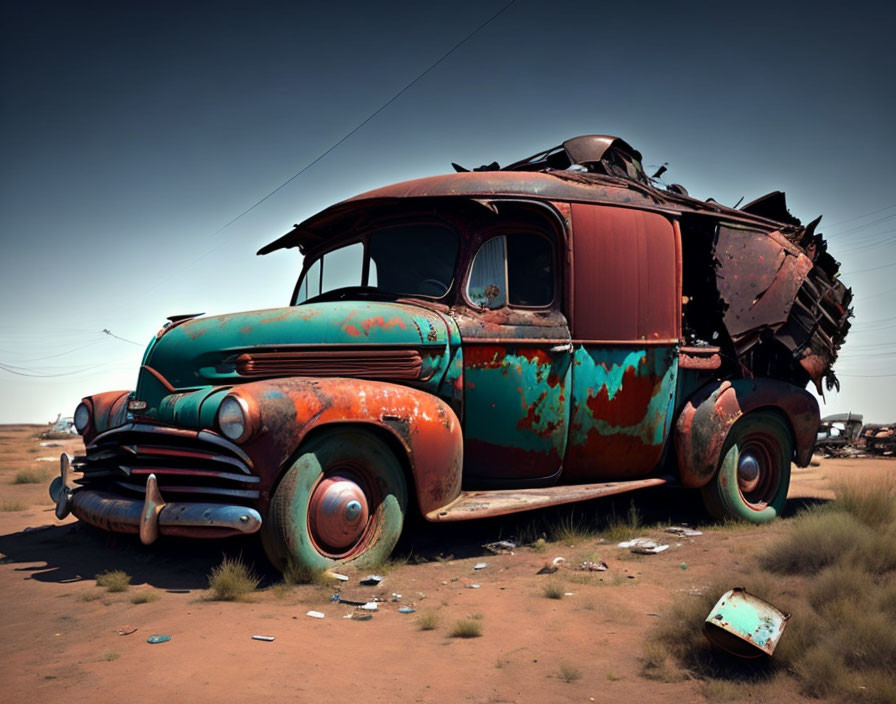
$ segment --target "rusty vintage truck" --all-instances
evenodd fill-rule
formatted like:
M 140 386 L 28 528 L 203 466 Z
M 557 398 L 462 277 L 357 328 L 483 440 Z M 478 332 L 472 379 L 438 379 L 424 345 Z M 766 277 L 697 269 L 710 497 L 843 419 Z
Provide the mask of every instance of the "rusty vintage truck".
M 496 164 L 382 187 L 326 208 L 258 252 L 297 247 L 305 257 L 289 306 L 215 317 L 173 316 L 146 348 L 135 389 L 86 396 L 73 416 L 87 448 L 83 457 L 64 457 L 51 489 L 60 519 L 70 511 L 81 520 L 106 530 L 138 534 L 145 544 L 161 535 L 203 537 L 258 533 L 273 564 L 318 569 L 382 559 L 392 551 L 409 510 L 431 521 L 456 521 L 510 513 L 670 483 L 701 491 L 710 514 L 764 523 L 782 512 L 792 463 L 808 464 L 819 424 L 818 403 L 804 387 L 838 384 L 831 368 L 849 327 L 851 291 L 838 280 L 838 267 L 813 222 L 803 227 L 777 191 L 737 209 L 690 197 L 681 185 L 662 186 L 643 172 L 640 153 L 619 138 L 590 134 L 502 168 Z

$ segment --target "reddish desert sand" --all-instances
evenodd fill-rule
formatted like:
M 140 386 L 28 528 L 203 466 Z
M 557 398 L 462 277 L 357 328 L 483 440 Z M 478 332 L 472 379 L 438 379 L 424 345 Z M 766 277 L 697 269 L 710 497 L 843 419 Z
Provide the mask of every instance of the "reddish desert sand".
M 492 555 L 481 544 L 515 535 L 531 537 L 571 515 L 558 509 L 504 519 L 435 526 L 411 520 L 397 552 L 400 558 L 383 569 L 385 578 L 377 588 L 358 586 L 366 572 L 350 570 L 343 596 L 387 599 L 369 621 L 346 619 L 356 608 L 329 601 L 335 589 L 321 584 L 282 588 L 254 540 L 182 541 L 163 539 L 145 548 L 136 537 L 109 535 L 84 526 L 71 517 L 57 522 L 46 490 L 61 451 L 78 452 L 82 446 L 76 437 L 54 447 L 40 447 L 39 426 L 5 426 L 0 428 L 0 687 L 3 702 L 162 701 L 189 702 L 634 702 L 696 702 L 719 700 L 719 693 L 695 678 L 663 683 L 642 678 L 640 656 L 651 629 L 681 594 L 748 576 L 764 546 L 786 532 L 788 517 L 763 527 L 714 526 L 705 519 L 693 491 L 659 489 L 579 505 L 577 515 L 595 511 L 625 513 L 632 500 L 653 528 L 642 533 L 672 546 L 660 555 L 638 555 L 595 537 L 547 542 L 543 550 L 523 546 L 510 554 Z M 896 478 L 896 461 L 889 459 L 822 460 L 819 466 L 794 470 L 787 516 L 806 504 L 833 498 L 832 481 Z M 245 557 L 264 579 L 250 602 L 208 601 L 207 575 L 225 554 Z M 764 685 L 746 686 L 732 700 L 801 701 L 794 682 L 783 677 Z M 96 573 L 121 569 L 133 578 L 129 590 L 111 594 L 95 584 Z M 662 523 L 698 524 L 704 535 L 684 539 L 663 533 Z M 465 640 L 448 636 L 460 618 L 479 622 L 482 636 Z M 569 567 L 587 559 L 607 561 L 607 572 L 579 572 Z M 553 575 L 537 575 L 540 568 L 560 555 L 567 566 Z M 14 483 L 24 469 L 44 474 L 40 483 Z M 418 617 L 433 612 L 438 624 L 433 630 L 420 630 Z M 563 599 L 549 599 L 544 594 L 547 582 L 563 587 Z M 169 643 L 147 644 L 152 634 L 171 635 Z M 157 599 L 135 604 L 131 600 L 150 591 Z M 310 609 L 325 613 L 323 620 L 305 616 Z M 255 634 L 275 637 L 271 643 L 251 639 Z M 401 605 L 416 608 L 415 614 L 400 614 Z

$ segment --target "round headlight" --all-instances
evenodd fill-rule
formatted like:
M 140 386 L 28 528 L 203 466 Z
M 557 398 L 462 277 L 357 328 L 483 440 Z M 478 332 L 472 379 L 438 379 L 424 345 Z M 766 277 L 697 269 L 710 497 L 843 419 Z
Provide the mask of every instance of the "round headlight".
M 90 407 L 82 401 L 77 407 L 74 413 L 73 420 L 75 428 L 81 435 L 88 428 L 90 421 Z
M 227 396 L 222 402 L 219 408 L 217 418 L 219 427 L 223 434 L 232 441 L 237 442 L 245 438 L 249 427 L 248 408 L 243 400 L 235 396 Z

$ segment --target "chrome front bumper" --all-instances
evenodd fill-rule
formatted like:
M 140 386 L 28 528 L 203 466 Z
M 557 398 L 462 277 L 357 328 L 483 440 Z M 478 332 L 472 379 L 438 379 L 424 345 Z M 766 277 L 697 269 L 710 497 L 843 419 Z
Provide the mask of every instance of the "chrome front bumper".
M 144 545 L 152 543 L 161 535 L 171 535 L 184 537 L 217 538 L 258 532 L 262 523 L 261 515 L 254 509 L 242 506 L 211 503 L 166 503 L 160 494 L 155 475 L 148 475 L 145 499 L 141 501 L 85 488 L 74 489 L 69 485 L 70 459 L 64 452 L 60 459 L 60 475 L 50 485 L 50 495 L 56 504 L 56 516 L 61 519 L 70 512 L 84 522 L 112 532 L 138 533 Z

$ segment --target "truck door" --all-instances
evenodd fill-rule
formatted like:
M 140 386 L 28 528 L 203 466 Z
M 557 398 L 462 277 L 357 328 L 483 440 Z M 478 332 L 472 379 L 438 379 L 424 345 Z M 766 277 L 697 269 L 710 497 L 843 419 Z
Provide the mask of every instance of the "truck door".
M 560 310 L 561 288 L 558 281 L 560 241 L 543 231 L 504 228 L 486 233 L 479 240 L 463 289 L 465 304 L 454 311 L 463 342 L 464 378 L 464 486 L 519 485 L 550 482 L 560 471 L 568 434 L 571 348 L 568 322 Z
M 673 415 L 681 329 L 680 238 L 678 228 L 663 215 L 629 208 L 587 204 L 572 204 L 573 290 L 572 312 L 573 360 L 570 433 L 563 474 L 564 480 L 589 481 L 635 477 L 653 471 L 662 458 Z

